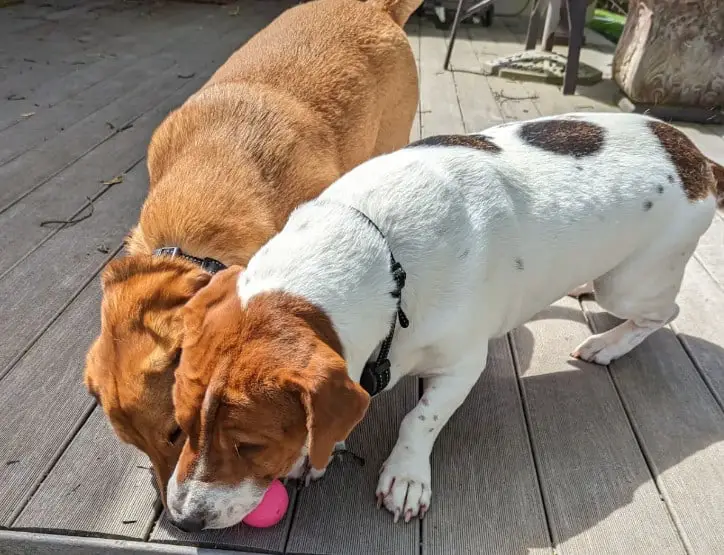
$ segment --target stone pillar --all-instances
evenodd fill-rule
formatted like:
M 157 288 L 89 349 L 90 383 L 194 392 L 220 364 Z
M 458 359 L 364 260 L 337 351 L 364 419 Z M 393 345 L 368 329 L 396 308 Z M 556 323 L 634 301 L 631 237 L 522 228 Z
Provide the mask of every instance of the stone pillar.
M 705 112 L 721 115 L 724 104 L 724 0 L 631 0 L 624 30 L 615 52 L 612 67 L 613 79 L 634 105 L 682 109 L 679 114 L 687 113 L 692 117 L 668 115 L 677 119 L 695 121 L 712 121 L 712 117 L 707 117 Z M 691 116 L 701 111 L 702 118 Z

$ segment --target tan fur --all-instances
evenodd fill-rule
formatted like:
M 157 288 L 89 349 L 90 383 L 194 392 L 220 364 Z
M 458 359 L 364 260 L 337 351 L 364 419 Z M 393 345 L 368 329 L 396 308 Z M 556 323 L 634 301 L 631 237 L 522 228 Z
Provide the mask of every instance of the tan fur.
M 245 265 L 253 254 L 282 227 L 293 207 L 314 197 L 346 171 L 373 156 L 407 145 L 417 106 L 417 71 L 407 37 L 400 27 L 421 2 L 417 0 L 317 0 L 286 11 L 230 57 L 198 92 L 165 119 L 155 132 L 148 149 L 149 191 L 138 223 L 127 240 L 128 258 L 112 262 L 103 274 L 104 290 L 101 334 L 88 353 L 85 376 L 87 387 L 99 400 L 119 436 L 150 455 L 162 493 L 183 444 L 174 420 L 170 393 L 183 335 L 179 311 L 205 282 L 198 268 L 182 260 L 150 256 L 154 249 L 173 245 L 194 256 L 215 258 L 229 265 Z

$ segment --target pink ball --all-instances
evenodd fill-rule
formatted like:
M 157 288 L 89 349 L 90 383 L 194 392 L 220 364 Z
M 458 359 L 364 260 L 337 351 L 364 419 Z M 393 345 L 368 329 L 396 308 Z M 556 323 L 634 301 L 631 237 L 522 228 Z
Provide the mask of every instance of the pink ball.
M 282 520 L 287 510 L 289 503 L 289 499 L 287 491 L 283 484 L 278 480 L 274 480 L 267 490 L 260 504 L 250 513 L 243 519 L 243 523 L 252 527 L 261 528 L 265 528 L 273 526 Z

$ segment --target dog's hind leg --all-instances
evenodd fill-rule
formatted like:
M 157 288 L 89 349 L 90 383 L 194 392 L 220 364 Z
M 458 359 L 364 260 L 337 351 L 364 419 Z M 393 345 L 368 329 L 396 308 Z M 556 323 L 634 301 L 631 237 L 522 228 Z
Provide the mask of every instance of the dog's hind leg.
M 672 245 L 657 244 L 637 253 L 615 268 L 594 281 L 595 297 L 600 306 L 615 316 L 626 321 L 612 329 L 590 337 L 574 350 L 571 356 L 604 365 L 626 354 L 641 343 L 650 335 L 673 320 L 678 314 L 678 307 L 675 302 L 681 285 L 685 267 L 696 247 L 695 242 L 683 247 L 675 247 L 671 250 Z

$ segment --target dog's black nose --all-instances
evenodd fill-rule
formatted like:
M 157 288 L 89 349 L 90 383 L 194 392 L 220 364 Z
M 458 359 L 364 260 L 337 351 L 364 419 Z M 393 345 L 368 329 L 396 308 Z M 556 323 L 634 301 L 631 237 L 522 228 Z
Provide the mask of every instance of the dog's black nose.
M 192 517 L 177 519 L 171 519 L 172 524 L 181 531 L 189 533 L 194 533 L 202 531 L 206 522 L 202 518 Z

